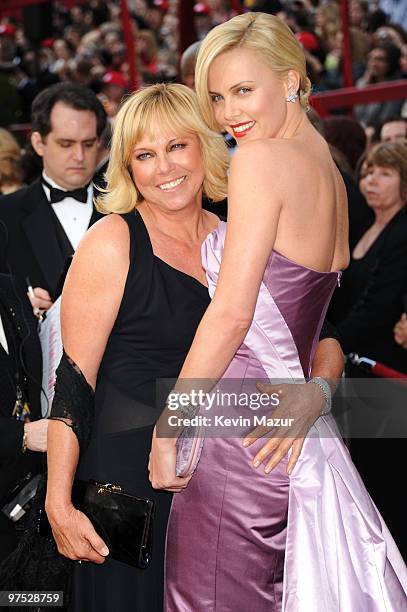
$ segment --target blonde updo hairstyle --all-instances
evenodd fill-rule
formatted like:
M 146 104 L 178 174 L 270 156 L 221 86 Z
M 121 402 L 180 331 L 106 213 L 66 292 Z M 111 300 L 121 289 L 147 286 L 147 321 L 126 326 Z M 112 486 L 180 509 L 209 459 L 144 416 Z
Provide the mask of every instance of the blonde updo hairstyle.
M 96 201 L 97 209 L 103 213 L 123 213 L 132 211 L 143 199 L 133 180 L 130 165 L 135 145 L 145 136 L 150 136 L 152 131 L 157 126 L 181 137 L 195 135 L 199 138 L 205 175 L 203 183 L 203 193 L 214 201 L 219 201 L 226 197 L 227 185 L 228 153 L 222 137 L 208 128 L 201 118 L 195 93 L 186 86 L 179 84 L 156 84 L 139 90 L 126 99 L 119 111 L 114 125 L 109 165 L 106 174 L 107 186 Z
M 263 61 L 277 74 L 285 78 L 290 70 L 296 71 L 301 79 L 298 94 L 302 107 L 308 109 L 308 101 L 311 91 L 311 83 L 306 73 L 306 62 L 302 48 L 289 27 L 280 19 L 274 16 L 259 12 L 250 12 L 237 16 L 211 30 L 203 41 L 198 54 L 195 76 L 196 90 L 201 111 L 206 122 L 213 130 L 220 129 L 215 120 L 211 101 L 208 90 L 208 79 L 210 67 L 215 58 L 225 52 L 238 48 L 247 48 L 258 52 L 259 58 Z

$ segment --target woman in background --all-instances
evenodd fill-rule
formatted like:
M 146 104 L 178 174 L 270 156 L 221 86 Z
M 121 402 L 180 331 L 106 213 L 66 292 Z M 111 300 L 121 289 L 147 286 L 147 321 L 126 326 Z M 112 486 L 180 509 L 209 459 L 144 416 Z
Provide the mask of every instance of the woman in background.
M 365 228 L 351 254 L 350 266 L 343 274 L 340 290 L 335 292 L 331 308 L 330 319 L 338 328 L 344 353 L 354 352 L 375 359 L 396 370 L 407 373 L 407 364 L 405 352 L 393 339 L 393 329 L 404 307 L 403 300 L 407 284 L 407 146 L 406 140 L 392 143 L 380 143 L 369 151 L 362 165 L 359 186 L 374 216 Z
M 359 187 L 375 216 L 365 227 L 353 249 L 349 268 L 344 272 L 340 288 L 333 296 L 330 318 L 338 327 L 345 354 L 353 353 L 375 360 L 397 371 L 407 374 L 407 359 L 405 350 L 394 334 L 394 328 L 405 309 L 405 297 L 407 285 L 407 141 L 398 141 L 393 143 L 381 143 L 370 149 L 361 167 Z M 361 436 L 351 440 L 351 453 L 369 491 L 387 523 L 405 559 L 407 559 L 407 543 L 404 507 L 404 490 L 399 485 L 393 467 L 404 461 L 405 447 L 403 417 L 405 413 L 405 396 L 400 395 L 402 388 L 393 382 L 382 382 L 380 387 L 376 386 L 374 396 L 366 399 L 366 405 L 370 412 L 360 413 L 353 411 L 349 414 L 350 431 L 359 432 L 359 424 L 365 420 Z M 349 365 L 349 374 L 357 379 L 364 375 L 359 370 L 355 371 Z

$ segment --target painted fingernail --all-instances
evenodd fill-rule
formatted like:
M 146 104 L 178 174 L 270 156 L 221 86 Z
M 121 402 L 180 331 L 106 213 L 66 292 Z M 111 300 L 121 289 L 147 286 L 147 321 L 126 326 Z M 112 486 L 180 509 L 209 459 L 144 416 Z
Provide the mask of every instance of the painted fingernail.
M 287 474 L 290 476 L 292 472 L 292 470 L 294 468 L 291 467 L 287 470 Z
M 257 461 L 254 461 L 253 465 L 255 466 L 253 467 L 258 467 L 260 464 L 260 460 L 255 460 Z
M 249 445 L 249 441 L 245 439 L 244 441 L 243 439 L 243 446 L 246 447 Z

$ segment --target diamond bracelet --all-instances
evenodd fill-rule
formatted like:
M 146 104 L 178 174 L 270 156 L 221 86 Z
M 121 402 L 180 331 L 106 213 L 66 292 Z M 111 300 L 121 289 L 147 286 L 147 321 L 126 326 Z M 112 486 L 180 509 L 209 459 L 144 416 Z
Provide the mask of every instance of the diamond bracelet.
M 331 411 L 332 403 L 332 394 L 330 386 L 326 380 L 321 377 L 314 377 L 309 380 L 307 384 L 312 383 L 316 384 L 321 389 L 325 399 L 325 404 L 320 414 L 320 416 L 328 415 Z

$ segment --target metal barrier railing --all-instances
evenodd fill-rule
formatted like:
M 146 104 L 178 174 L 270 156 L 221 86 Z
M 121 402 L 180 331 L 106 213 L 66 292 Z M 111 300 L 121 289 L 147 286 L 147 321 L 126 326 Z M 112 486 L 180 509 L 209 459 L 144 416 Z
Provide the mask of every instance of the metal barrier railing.
M 362 88 L 354 87 L 350 87 L 318 93 L 311 97 L 311 104 L 321 117 L 327 116 L 331 110 L 341 108 L 351 108 L 355 105 L 360 104 L 368 104 L 374 102 L 384 102 L 386 101 L 407 98 L 407 79 L 393 81 L 366 86 Z

